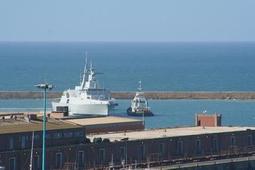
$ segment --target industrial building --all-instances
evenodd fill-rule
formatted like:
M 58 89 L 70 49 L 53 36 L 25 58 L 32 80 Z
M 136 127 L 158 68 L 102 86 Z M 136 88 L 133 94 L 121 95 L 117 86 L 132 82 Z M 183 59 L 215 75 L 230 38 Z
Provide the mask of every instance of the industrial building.
M 175 165 L 192 162 L 199 162 L 209 160 L 214 160 L 247 156 L 251 155 L 255 153 L 255 127 L 235 127 L 213 126 L 202 126 L 171 128 L 153 129 L 143 130 L 143 122 L 126 118 L 107 117 L 103 118 L 73 119 L 67 119 L 65 120 L 48 117 L 47 122 L 46 145 L 46 169 L 107 169 L 117 169 L 125 167 L 134 168 L 139 168 Z M 42 121 L 40 117 L 25 115 L 15 115 L 17 116 L 4 115 L 0 120 L 0 166 L 10 170 L 29 169 L 31 162 L 33 169 L 37 170 L 41 169 L 41 133 Z M 30 162 L 31 152 L 33 156 Z M 86 130 L 90 131 L 87 134 Z

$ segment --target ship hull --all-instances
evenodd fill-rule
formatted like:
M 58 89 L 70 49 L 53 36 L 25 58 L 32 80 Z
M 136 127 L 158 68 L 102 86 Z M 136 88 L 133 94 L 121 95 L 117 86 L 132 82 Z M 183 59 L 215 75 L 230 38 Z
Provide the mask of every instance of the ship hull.
M 130 116 L 135 116 L 139 117 L 146 116 L 154 116 L 154 114 L 149 110 L 142 112 L 132 112 L 132 111 L 131 107 L 127 109 L 127 114 Z
M 68 107 L 69 115 L 69 116 L 76 115 L 94 115 L 107 116 L 109 111 L 108 110 L 108 104 L 74 104 L 70 103 L 65 105 L 60 103 L 52 103 L 53 107 L 53 111 L 57 111 L 57 107 L 61 107 L 66 106 Z

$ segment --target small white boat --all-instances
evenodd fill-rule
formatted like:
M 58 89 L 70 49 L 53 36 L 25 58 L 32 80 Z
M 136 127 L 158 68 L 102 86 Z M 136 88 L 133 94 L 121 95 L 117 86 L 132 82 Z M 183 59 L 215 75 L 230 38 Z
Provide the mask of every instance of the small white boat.
M 149 105 L 148 107 L 148 102 L 144 95 L 144 93 L 142 91 L 141 81 L 139 81 L 139 86 L 138 91 L 137 91 L 135 96 L 131 102 L 131 106 L 127 109 L 127 114 L 131 116 L 151 116 L 155 115 L 151 112 Z
M 109 109 L 117 105 L 112 97 L 110 91 L 104 88 L 100 88 L 97 82 L 95 69 L 94 69 L 92 64 L 91 63 L 89 68 L 87 65 L 87 58 L 86 60 L 86 64 L 85 65 L 81 83 L 73 89 L 69 89 L 63 92 L 63 94 L 60 99 L 60 100 L 56 102 L 52 102 L 52 107 L 53 111 L 58 112 L 68 112 L 69 117 L 70 116 L 75 115 L 83 115 L 81 116 L 90 115 L 100 115 L 107 116 L 109 113 Z

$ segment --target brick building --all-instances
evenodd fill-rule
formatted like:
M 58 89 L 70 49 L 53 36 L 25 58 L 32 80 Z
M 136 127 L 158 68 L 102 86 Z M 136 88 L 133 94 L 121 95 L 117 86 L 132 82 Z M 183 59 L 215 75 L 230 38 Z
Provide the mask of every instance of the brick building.
M 3 166 L 7 169 L 12 170 L 25 169 L 29 169 L 32 142 L 32 138 L 34 142 L 33 165 L 34 169 L 41 169 L 41 159 L 42 137 L 42 121 L 40 118 L 32 120 L 20 118 L 6 118 L 6 116 L 0 120 L 0 166 Z M 63 163 L 63 155 L 68 153 L 70 151 L 64 146 L 69 145 L 76 145 L 84 142 L 85 136 L 85 130 L 80 126 L 53 119 L 48 119 L 47 124 L 46 142 L 47 150 L 47 160 L 49 164 L 47 164 L 47 169 L 49 169 L 57 167 L 61 167 Z M 50 163 L 56 158 L 57 159 L 55 164 Z
M 46 165 L 47 169 L 102 169 L 112 167 L 118 168 L 128 166 L 132 168 L 139 167 L 155 166 L 161 164 L 172 164 L 191 161 L 200 161 L 206 159 L 219 159 L 223 157 L 232 157 L 246 155 L 255 153 L 255 127 L 194 127 L 172 128 L 146 130 L 114 132 L 107 132 L 95 134 L 86 134 L 85 130 L 87 126 L 80 126 L 73 122 L 53 119 L 48 119 L 47 125 L 46 142 L 47 146 L 46 155 Z M 32 135 L 34 130 L 33 169 L 41 169 L 41 133 L 42 121 L 39 119 L 27 121 L 17 118 L 16 120 L 12 119 L 4 119 L 0 120 L 0 166 L 10 170 L 29 169 L 31 151 Z M 92 123 L 94 128 L 98 128 Z M 99 127 L 103 126 L 100 123 Z
M 210 127 L 217 126 L 221 126 L 222 116 L 221 114 L 212 114 L 198 113 L 200 114 L 196 114 L 195 121 L 195 125 L 198 126 Z
M 122 133 L 114 133 L 98 135 L 89 135 L 88 137 L 92 140 L 97 138 L 110 139 L 110 143 L 93 144 L 94 152 L 96 152 L 98 157 L 90 160 L 86 160 L 87 166 L 91 167 L 93 160 L 97 166 L 108 166 L 112 161 L 114 165 L 120 165 L 124 162 L 134 168 L 135 165 L 141 166 L 145 164 L 166 163 L 166 162 L 171 163 L 192 160 L 202 160 L 206 158 L 215 158 L 228 157 L 250 153 L 255 151 L 254 145 L 255 143 L 255 128 L 237 127 L 189 127 L 185 128 L 175 128 L 159 129 Z

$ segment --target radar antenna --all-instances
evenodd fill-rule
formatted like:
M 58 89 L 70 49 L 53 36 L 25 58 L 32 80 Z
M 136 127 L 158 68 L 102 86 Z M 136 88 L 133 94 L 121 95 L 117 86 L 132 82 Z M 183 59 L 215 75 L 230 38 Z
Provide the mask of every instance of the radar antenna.
M 87 68 L 87 63 L 88 59 L 87 54 L 88 56 L 87 50 L 85 53 L 85 60 L 84 73 L 85 75 Z
M 141 80 L 138 82 L 139 84 L 138 90 L 141 92 L 142 90 L 142 84 Z

